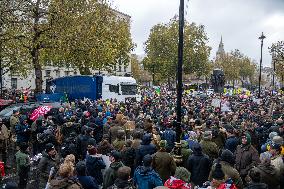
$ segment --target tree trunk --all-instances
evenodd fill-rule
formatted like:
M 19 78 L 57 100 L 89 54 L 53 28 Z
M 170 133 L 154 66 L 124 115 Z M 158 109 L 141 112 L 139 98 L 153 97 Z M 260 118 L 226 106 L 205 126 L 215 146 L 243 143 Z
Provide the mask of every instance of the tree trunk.
M 34 68 L 35 74 L 35 86 L 36 86 L 35 91 L 36 95 L 38 93 L 42 93 L 42 82 L 43 84 L 42 75 L 42 68 L 39 62 L 39 49 L 34 48 L 31 53 L 32 57 L 32 63 Z

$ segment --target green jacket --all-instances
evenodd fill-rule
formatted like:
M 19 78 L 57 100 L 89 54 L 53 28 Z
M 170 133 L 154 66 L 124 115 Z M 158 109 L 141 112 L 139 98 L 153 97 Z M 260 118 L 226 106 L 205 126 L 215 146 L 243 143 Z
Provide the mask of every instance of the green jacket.
M 117 174 L 116 173 L 119 168 L 125 165 L 120 161 L 119 162 L 115 162 L 111 163 L 109 168 L 105 171 L 104 176 L 103 184 L 103 188 L 106 189 L 114 184 L 115 181 L 117 177 Z
M 28 154 L 24 153 L 20 151 L 19 151 L 15 154 L 16 158 L 16 162 L 17 172 L 19 175 L 20 171 L 29 171 L 29 167 L 30 163 Z
M 214 142 L 209 140 L 203 139 L 200 143 L 203 153 L 209 156 L 210 159 L 213 160 L 217 158 L 218 158 L 218 147 Z

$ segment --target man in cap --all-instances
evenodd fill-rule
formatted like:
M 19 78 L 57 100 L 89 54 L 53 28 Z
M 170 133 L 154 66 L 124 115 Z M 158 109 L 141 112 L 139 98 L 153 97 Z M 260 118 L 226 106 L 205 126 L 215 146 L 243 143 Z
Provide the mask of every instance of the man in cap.
M 40 189 L 45 188 L 45 186 L 48 180 L 50 171 L 52 167 L 57 168 L 58 163 L 56 155 L 57 155 L 57 153 L 53 144 L 51 143 L 47 143 L 49 144 L 46 144 L 45 150 L 42 152 L 43 156 L 40 161 L 38 165 L 39 177 L 40 181 L 39 183 L 39 187 Z

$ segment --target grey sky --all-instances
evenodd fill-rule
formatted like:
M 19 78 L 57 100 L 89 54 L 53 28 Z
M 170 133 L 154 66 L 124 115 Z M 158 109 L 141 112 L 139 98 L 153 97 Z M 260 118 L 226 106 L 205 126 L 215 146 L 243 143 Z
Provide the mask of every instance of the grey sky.
M 214 58 L 222 34 L 226 52 L 237 49 L 258 62 L 260 57 L 260 41 L 258 38 L 263 31 L 267 38 L 264 40 L 263 61 L 266 66 L 270 66 L 271 58 L 267 47 L 278 40 L 284 40 L 284 0 L 185 0 L 186 19 L 191 22 L 205 25 L 205 30 L 209 38 L 209 45 L 213 48 L 211 52 L 211 58 Z M 179 0 L 114 0 L 114 6 L 120 11 L 130 15 L 132 17 L 131 30 L 133 41 L 138 45 L 134 52 L 137 54 L 144 54 L 143 44 L 148 38 L 151 27 L 160 22 L 167 22 L 176 14 L 178 14 Z

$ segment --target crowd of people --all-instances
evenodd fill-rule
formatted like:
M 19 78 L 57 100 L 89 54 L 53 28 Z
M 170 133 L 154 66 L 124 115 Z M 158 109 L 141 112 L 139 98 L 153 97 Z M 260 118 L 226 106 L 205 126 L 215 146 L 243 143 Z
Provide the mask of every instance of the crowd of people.
M 280 95 L 264 95 L 259 99 L 255 99 L 253 95 L 246 98 L 235 96 L 221 97 L 229 106 L 231 111 L 221 111 L 222 108 L 212 106 L 212 102 L 217 95 L 198 97 L 184 94 L 182 102 L 182 133 L 179 137 L 175 131 L 176 121 L 176 93 L 161 89 L 158 94 L 154 90 L 148 89 L 143 92 L 143 100 L 139 102 L 118 102 L 112 99 L 104 101 L 78 100 L 64 104 L 59 109 L 53 108 L 45 115 L 32 122 L 29 118 L 31 113 L 24 110 L 20 112 L 14 111 L 10 119 L 9 131 L 3 123 L 0 136 L 2 160 L 7 165 L 12 163 L 3 158 L 9 146 L 15 149 L 15 160 L 18 182 L 5 182 L 5 188 L 24 188 L 29 187 L 41 189 L 135 189 L 149 189 L 158 188 L 181 189 L 206 188 L 219 189 L 279 189 L 284 187 L 283 135 L 284 131 L 284 97 Z M 7 137 L 10 130 L 12 138 Z

